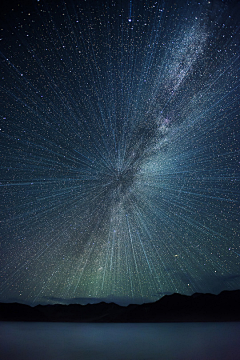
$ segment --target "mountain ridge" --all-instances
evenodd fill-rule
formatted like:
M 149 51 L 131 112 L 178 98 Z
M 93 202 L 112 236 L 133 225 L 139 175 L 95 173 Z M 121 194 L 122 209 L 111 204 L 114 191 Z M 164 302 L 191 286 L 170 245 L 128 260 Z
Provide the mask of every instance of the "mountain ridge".
M 39 305 L 33 306 L 17 303 L 0 303 L 0 321 L 61 322 L 82 322 L 115 323 L 113 322 L 121 323 L 174 322 L 210 322 L 233 321 L 240 321 L 240 290 L 234 290 L 232 291 L 223 291 L 217 295 L 206 293 L 195 293 L 189 296 L 176 293 L 170 295 L 166 295 L 155 302 L 140 304 L 130 304 L 127 306 L 123 306 L 113 303 L 102 302 L 95 304 L 89 304 L 85 305 L 75 304 L 64 305 L 60 304 Z

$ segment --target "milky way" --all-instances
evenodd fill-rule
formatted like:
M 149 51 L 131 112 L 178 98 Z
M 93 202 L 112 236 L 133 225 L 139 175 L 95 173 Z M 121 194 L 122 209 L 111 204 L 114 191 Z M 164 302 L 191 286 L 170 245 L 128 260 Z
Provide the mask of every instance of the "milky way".
M 65 1 L 54 2 L 40 0 L 7 7 L 1 19 L 1 134 L 1 224 L 0 301 L 19 301 L 32 304 L 54 302 L 78 302 L 115 301 L 121 304 L 134 302 L 155 301 L 165 294 L 177 293 L 216 292 L 240 288 L 239 183 L 240 21 L 240 9 L 236 2 L 208 1 L 187 2 L 133 1 Z

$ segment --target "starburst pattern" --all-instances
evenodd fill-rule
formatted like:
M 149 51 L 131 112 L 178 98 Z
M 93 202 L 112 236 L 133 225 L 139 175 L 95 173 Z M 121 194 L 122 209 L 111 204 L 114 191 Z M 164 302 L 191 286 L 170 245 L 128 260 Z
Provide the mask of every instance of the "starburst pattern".
M 2 120 L 1 133 L 1 194 L 3 209 L 2 223 L 1 300 L 15 299 L 32 303 L 55 301 L 79 301 L 86 302 L 107 299 L 121 303 L 153 301 L 167 293 L 218 292 L 225 289 L 235 289 L 240 286 L 239 203 L 239 6 L 207 1 L 186 3 L 130 1 L 122 4 L 112 1 L 101 2 L 67 1 L 57 5 L 39 1 L 30 5 L 20 7 L 9 13 L 3 22 L 1 49 L 2 76 L 1 87 L 3 101 L 0 108 Z

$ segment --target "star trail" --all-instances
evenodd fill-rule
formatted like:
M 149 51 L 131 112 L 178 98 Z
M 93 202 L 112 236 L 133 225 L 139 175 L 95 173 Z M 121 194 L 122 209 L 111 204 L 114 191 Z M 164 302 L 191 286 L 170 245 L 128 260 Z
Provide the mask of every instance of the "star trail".
M 155 301 L 164 295 L 176 292 L 189 295 L 195 292 L 217 292 L 240 288 L 239 179 L 240 27 L 240 5 L 233 1 L 112 1 L 66 1 L 35 0 L 9 3 L 2 11 L 0 45 L 1 71 L 0 140 L 1 162 L 0 167 L 1 221 L 0 301 L 17 301 L 31 304 L 112 301 L 122 304 Z

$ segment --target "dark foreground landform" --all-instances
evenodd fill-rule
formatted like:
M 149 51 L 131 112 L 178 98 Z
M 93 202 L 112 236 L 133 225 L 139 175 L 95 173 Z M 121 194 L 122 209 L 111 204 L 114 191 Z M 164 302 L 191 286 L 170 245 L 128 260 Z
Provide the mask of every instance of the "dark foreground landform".
M 119 323 L 143 323 L 166 322 L 212 322 L 235 321 L 240 321 L 240 290 L 234 291 L 222 291 L 219 295 L 195 293 L 191 296 L 177 294 L 167 295 L 155 302 L 138 305 L 131 304 L 125 307 L 112 303 L 108 303 L 102 302 L 98 304 L 78 305 L 79 304 L 67 305 L 38 305 L 34 307 L 17 303 L 0 303 L 0 321 L 20 321 L 55 322 L 78 322 Z

